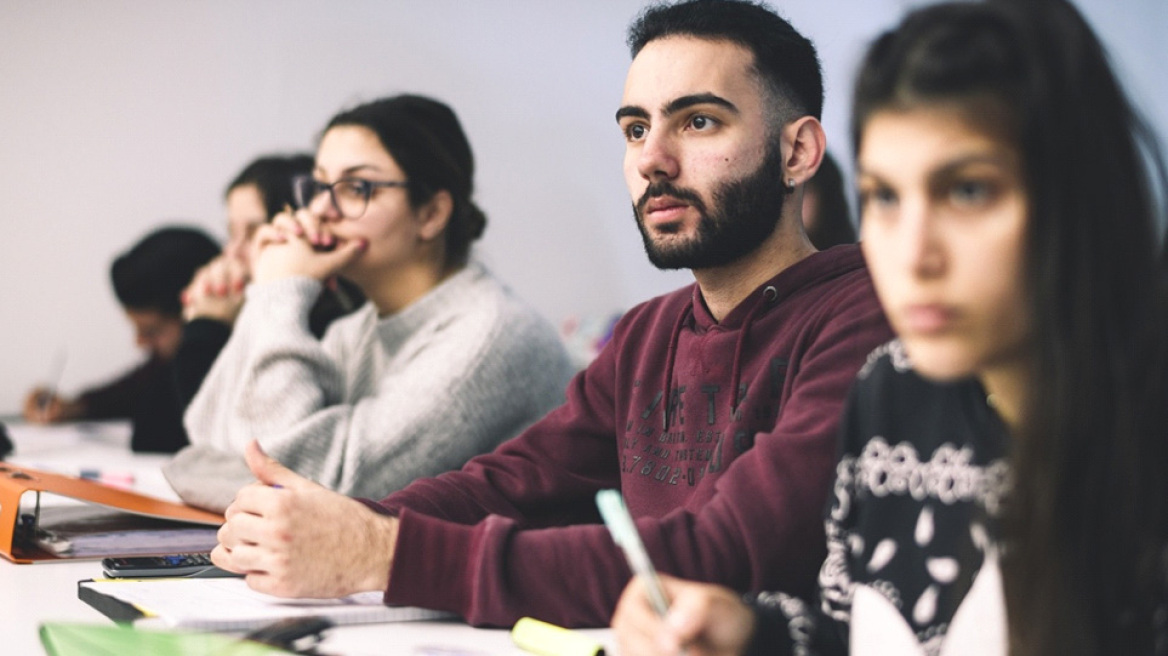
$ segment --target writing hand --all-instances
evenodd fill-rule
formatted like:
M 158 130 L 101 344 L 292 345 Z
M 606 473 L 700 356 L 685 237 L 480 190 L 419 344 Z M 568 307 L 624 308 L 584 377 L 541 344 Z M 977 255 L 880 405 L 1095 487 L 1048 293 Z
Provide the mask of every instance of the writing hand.
M 721 586 L 690 582 L 660 574 L 663 586 L 671 601 L 669 611 L 663 619 L 652 606 L 642 581 L 636 576 L 626 587 L 618 603 L 612 622 L 621 653 L 699 656 L 736 656 L 742 654 L 749 644 L 755 629 L 754 612 L 745 605 L 734 591 Z
M 26 422 L 40 424 L 47 424 L 73 420 L 81 418 L 84 409 L 80 402 L 67 400 L 45 388 L 38 387 L 30 392 L 26 397 L 22 409 L 22 416 Z
M 397 532 L 397 520 L 374 512 L 359 502 L 325 488 L 293 472 L 265 454 L 254 440 L 246 448 L 245 459 L 258 482 L 241 489 L 225 514 L 227 521 L 218 532 L 219 544 L 212 552 L 212 561 L 221 568 L 246 575 L 248 585 L 258 591 L 282 597 L 334 598 L 362 591 L 384 589 L 387 584 Z

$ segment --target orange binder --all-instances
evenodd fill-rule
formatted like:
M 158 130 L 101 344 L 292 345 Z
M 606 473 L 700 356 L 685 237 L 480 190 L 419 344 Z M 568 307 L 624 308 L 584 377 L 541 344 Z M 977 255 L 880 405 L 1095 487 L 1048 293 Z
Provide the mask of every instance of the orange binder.
M 110 556 L 148 555 L 152 552 L 143 552 L 140 546 L 127 545 L 123 548 L 116 545 L 101 553 L 70 554 L 68 549 L 56 552 L 44 546 L 44 541 L 36 539 L 44 534 L 39 494 L 46 493 L 72 498 L 109 511 L 109 515 L 125 519 L 130 527 L 136 522 L 155 528 L 203 528 L 220 526 L 224 520 L 221 515 L 88 480 L 0 462 L 0 555 L 17 564 L 98 558 Z M 165 549 L 153 554 L 171 553 Z

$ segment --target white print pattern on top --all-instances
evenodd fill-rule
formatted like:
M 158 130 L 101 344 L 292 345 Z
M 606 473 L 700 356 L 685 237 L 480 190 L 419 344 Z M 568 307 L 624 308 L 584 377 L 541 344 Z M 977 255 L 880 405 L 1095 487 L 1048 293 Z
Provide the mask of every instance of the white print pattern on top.
M 897 609 L 882 594 L 862 585 L 857 587 L 854 594 L 850 630 L 851 655 L 860 656 L 1005 656 L 1007 652 L 1006 618 L 1000 570 L 996 553 L 992 552 L 987 555 L 972 587 L 963 600 L 945 634 L 935 636 L 922 645 Z
M 908 492 L 916 501 L 932 498 L 950 505 L 959 501 L 975 501 L 984 506 L 992 516 L 998 514 L 1009 471 L 1008 463 L 1001 459 L 985 468 L 972 465 L 973 449 L 967 446 L 960 449 L 947 443 L 938 448 L 928 462 L 921 462 L 913 445 L 905 442 L 892 447 L 880 436 L 873 438 L 866 446 L 857 463 L 859 489 L 868 489 L 877 497 Z
M 1002 550 L 1000 516 L 1010 485 L 1010 434 L 977 379 L 939 383 L 916 375 L 899 341 L 878 348 L 862 369 L 841 421 L 842 450 L 825 527 L 828 554 L 819 574 L 820 606 L 800 605 L 778 595 L 760 595 L 754 603 L 761 619 L 756 639 L 760 650 L 772 645 L 777 653 L 821 656 L 899 654 L 942 656 L 1006 654 L 1008 633 L 999 559 Z M 1147 622 L 1156 639 L 1154 653 L 1168 654 L 1168 604 L 1158 595 L 1157 606 L 1133 621 Z M 1163 562 L 1168 569 L 1168 548 Z
M 951 653 L 942 648 L 949 642 L 962 643 L 965 637 L 946 639 L 954 630 L 954 624 L 934 623 L 941 587 L 955 583 L 960 573 L 960 562 L 950 555 L 928 555 L 936 531 L 933 504 L 977 503 L 992 517 L 997 517 L 1008 485 L 1009 468 L 1004 459 L 995 460 L 985 468 L 972 463 L 973 452 L 970 447 L 959 448 L 949 443 L 941 444 L 926 461 L 919 457 L 915 447 L 906 441 L 892 446 L 881 436 L 871 438 L 858 458 L 843 457 L 838 465 L 834 504 L 827 524 L 828 556 L 820 572 L 824 611 L 837 620 L 851 622 L 851 653 L 905 653 L 903 643 L 890 636 L 868 634 L 866 627 L 890 625 L 886 617 L 874 623 L 856 616 L 857 611 L 884 616 L 892 609 L 899 625 L 897 630 L 913 637 L 915 653 L 934 655 Z M 922 503 L 910 536 L 882 538 L 876 542 L 865 568 L 873 579 L 863 584 L 853 582 L 847 562 L 864 552 L 865 538 L 845 531 L 843 525 L 855 506 L 857 496 L 884 497 L 907 497 Z M 879 575 L 900 552 L 911 547 L 924 553 L 924 573 L 932 582 L 914 599 L 905 599 L 905 595 L 891 579 Z M 983 526 L 975 523 L 970 528 L 970 543 L 982 553 L 990 545 Z M 1000 598 L 993 602 L 998 611 L 984 608 L 969 612 L 979 618 L 1000 616 L 1001 632 L 1004 636 L 1004 601 Z M 984 605 L 992 601 L 985 598 L 970 599 L 968 594 L 958 610 L 959 614 L 969 603 Z M 982 595 L 1000 589 L 1000 582 L 981 584 Z M 915 634 L 905 619 L 906 612 L 918 626 L 928 628 Z M 984 576 L 1001 578 L 995 567 Z M 887 644 L 892 651 L 871 651 Z M 974 587 L 983 579 L 984 564 Z M 873 607 L 874 599 L 880 600 L 878 609 Z M 864 633 L 857 634 L 857 620 Z

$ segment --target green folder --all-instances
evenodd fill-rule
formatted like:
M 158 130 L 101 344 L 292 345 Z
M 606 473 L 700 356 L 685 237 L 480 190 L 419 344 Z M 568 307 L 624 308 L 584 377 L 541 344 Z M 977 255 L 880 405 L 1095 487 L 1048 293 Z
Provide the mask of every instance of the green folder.
M 49 656 L 121 656 L 131 654 L 148 654 L 155 656 L 266 656 L 292 653 L 274 647 L 230 637 L 221 634 L 137 629 L 123 625 L 46 622 L 40 626 L 40 639 Z

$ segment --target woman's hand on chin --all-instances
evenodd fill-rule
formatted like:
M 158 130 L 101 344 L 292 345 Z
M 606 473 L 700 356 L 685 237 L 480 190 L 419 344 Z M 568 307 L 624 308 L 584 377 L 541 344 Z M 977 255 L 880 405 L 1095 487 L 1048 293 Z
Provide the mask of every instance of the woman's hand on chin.
M 337 240 L 328 229 L 327 225 L 322 225 L 308 212 L 301 210 L 294 215 L 290 213 L 279 214 L 271 223 L 260 228 L 253 242 L 253 277 L 256 283 L 296 276 L 307 276 L 323 282 L 334 276 L 366 250 L 368 245 L 366 240 Z M 311 229 L 306 229 L 305 221 L 312 223 Z

